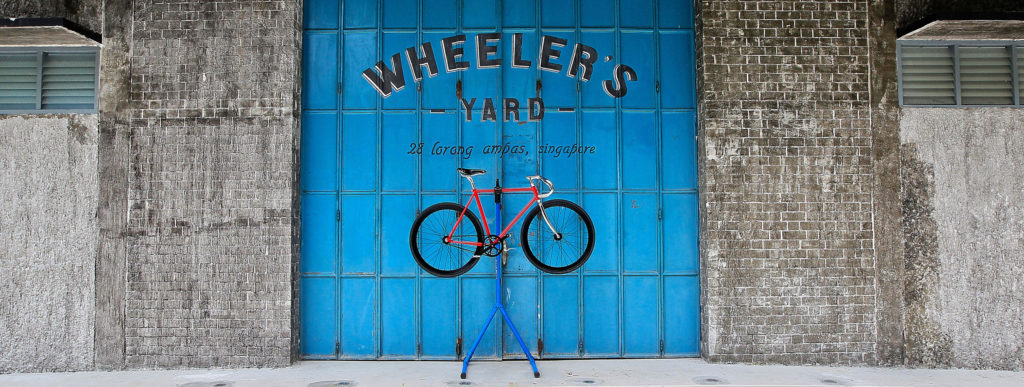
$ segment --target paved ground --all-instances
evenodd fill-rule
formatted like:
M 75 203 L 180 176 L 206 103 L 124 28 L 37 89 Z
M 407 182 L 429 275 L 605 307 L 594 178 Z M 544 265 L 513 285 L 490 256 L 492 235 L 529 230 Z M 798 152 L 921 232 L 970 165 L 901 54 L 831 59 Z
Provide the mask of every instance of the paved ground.
M 1024 372 L 833 367 L 801 367 L 710 364 L 698 359 L 676 359 L 672 360 L 607 360 L 563 361 L 547 360 L 538 362 L 541 378 L 535 379 L 526 361 L 484 361 L 471 363 L 467 380 L 460 380 L 461 362 L 301 362 L 291 367 L 278 369 L 233 369 L 17 374 L 0 375 L 0 386 L 171 386 L 194 387 L 293 386 L 325 387 L 330 386 L 625 386 L 648 385 L 691 386 L 699 385 L 770 386 L 978 386 L 988 387 L 1007 386 L 1024 387 Z

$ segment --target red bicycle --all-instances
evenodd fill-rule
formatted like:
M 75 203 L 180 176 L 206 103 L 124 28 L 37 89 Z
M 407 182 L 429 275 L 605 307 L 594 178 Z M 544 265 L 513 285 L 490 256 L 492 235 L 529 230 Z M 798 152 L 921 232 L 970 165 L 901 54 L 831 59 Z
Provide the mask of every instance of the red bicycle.
M 472 196 L 465 206 L 451 202 L 438 203 L 427 208 L 414 221 L 409 237 L 410 247 L 416 262 L 428 273 L 441 277 L 455 277 L 472 269 L 482 255 L 494 257 L 508 251 L 507 240 L 513 225 L 526 214 L 521 230 L 521 242 L 525 256 L 537 269 L 554 274 L 562 274 L 570 272 L 582 266 L 589 257 L 594 247 L 595 229 L 590 217 L 580 206 L 568 200 L 556 199 L 544 202 L 554 191 L 553 182 L 539 175 L 526 177 L 531 187 L 523 188 L 502 188 L 498 179 L 494 189 L 480 190 L 475 187 L 473 176 L 485 174 L 486 170 L 458 168 L 458 173 L 469 181 L 472 191 Z M 500 224 L 501 196 L 506 193 L 532 193 L 533 197 L 507 226 L 496 235 L 491 233 L 479 194 L 494 194 L 497 218 Z M 477 208 L 483 218 L 483 224 L 469 208 L 474 200 L 477 204 Z M 548 192 L 540 193 L 534 181 L 540 181 L 547 186 Z M 534 203 L 538 205 L 526 213 Z

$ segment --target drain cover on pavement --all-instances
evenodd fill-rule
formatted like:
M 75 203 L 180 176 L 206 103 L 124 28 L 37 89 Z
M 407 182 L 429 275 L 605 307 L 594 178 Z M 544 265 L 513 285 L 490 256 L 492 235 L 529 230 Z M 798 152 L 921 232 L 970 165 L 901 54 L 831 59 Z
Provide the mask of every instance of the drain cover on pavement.
M 590 386 L 594 386 L 603 384 L 602 380 L 592 378 L 588 378 L 582 377 L 584 378 L 576 378 L 570 379 L 567 381 L 573 385 Z
M 825 385 L 842 385 L 840 386 L 852 385 L 853 383 L 852 379 L 840 376 L 824 374 L 819 377 L 818 381 Z
M 729 383 L 724 378 L 713 376 L 699 376 L 692 379 L 696 384 L 703 385 L 723 385 Z
M 307 387 L 350 387 L 358 385 L 355 381 L 347 380 L 336 380 L 334 381 L 323 381 L 311 383 Z
M 179 387 L 229 387 L 233 386 L 233 382 L 225 381 L 215 381 L 213 382 L 192 382 L 184 384 L 179 385 Z

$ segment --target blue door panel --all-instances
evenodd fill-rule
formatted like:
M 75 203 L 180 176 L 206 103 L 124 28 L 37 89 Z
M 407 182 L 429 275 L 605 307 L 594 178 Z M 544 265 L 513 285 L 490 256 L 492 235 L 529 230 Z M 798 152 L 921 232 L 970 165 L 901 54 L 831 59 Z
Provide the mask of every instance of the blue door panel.
M 699 354 L 698 198 L 697 194 L 695 67 L 692 2 L 664 0 L 547 0 L 523 2 L 504 0 L 310 0 L 304 2 L 301 163 L 300 352 L 304 359 L 457 359 L 467 353 L 494 304 L 494 260 L 484 256 L 470 273 L 455 279 L 430 277 L 415 264 L 408 247 L 409 228 L 416 214 L 436 202 L 467 202 L 469 185 L 453 172 L 456 167 L 486 169 L 488 173 L 475 179 L 479 188 L 490 188 L 499 176 L 506 187 L 525 187 L 525 175 L 541 174 L 554 182 L 557 192 L 549 199 L 566 199 L 582 205 L 593 218 L 597 235 L 591 259 L 578 271 L 564 275 L 543 274 L 526 260 L 519 239 L 520 223 L 512 227 L 502 300 L 531 352 L 543 358 L 594 358 L 692 356 Z M 477 351 L 476 358 L 522 358 L 510 328 L 492 323 Z M 514 219 L 530 195 L 506 194 L 501 225 L 496 225 L 492 195 L 480 197 L 492 234 Z M 469 63 L 465 71 L 447 72 L 442 38 L 465 34 L 460 60 Z M 497 68 L 480 68 L 475 37 L 483 33 L 500 33 L 492 58 L 503 61 Z M 570 67 L 577 42 L 596 50 L 589 81 L 567 75 L 569 71 L 584 71 L 587 66 Z M 406 49 L 425 56 L 423 43 L 431 47 L 439 74 L 431 76 L 428 65 L 421 65 L 423 79 L 416 80 Z M 542 37 L 563 38 L 565 45 L 552 45 L 554 72 L 539 69 Z M 531 64 L 513 68 L 514 34 L 523 34 L 521 58 Z M 366 81 L 392 73 L 402 77 L 378 89 Z M 544 118 L 531 117 L 530 99 L 540 97 Z M 627 66 L 636 73 L 616 82 L 615 66 Z M 611 85 L 627 91 L 620 99 L 605 90 Z M 469 208 L 483 219 L 475 203 Z
M 389 302 L 381 302 L 381 357 L 404 359 L 415 358 L 417 338 L 415 326 L 415 278 L 382 278 L 381 283 L 381 298 Z
M 382 9 L 383 15 L 383 27 L 388 29 L 397 28 L 406 28 L 415 29 L 417 26 L 417 13 L 412 11 L 417 8 L 417 0 L 382 0 L 383 5 Z M 395 52 L 393 51 L 385 50 L 385 52 Z
M 618 188 L 619 181 L 618 176 L 618 156 L 617 131 L 614 111 L 583 111 L 582 116 L 582 142 L 595 148 L 595 153 L 589 154 L 583 158 L 583 188 L 590 190 L 613 190 Z
M 422 43 L 430 43 L 436 58 L 436 64 L 438 68 L 438 75 L 431 77 L 424 68 L 424 77 L 420 84 L 422 97 L 421 101 L 422 107 L 428 113 L 432 109 L 456 109 L 460 106 L 459 99 L 452 96 L 457 93 L 458 72 L 446 72 L 444 60 L 441 55 L 442 51 L 441 39 L 455 35 L 455 30 L 442 32 L 431 32 L 423 31 L 422 36 Z M 418 47 L 417 52 L 422 55 Z
M 338 61 L 338 36 L 336 32 L 317 31 L 304 33 L 303 72 L 304 76 L 303 83 L 302 104 L 304 109 L 333 109 L 337 108 L 338 95 L 337 91 L 338 77 L 337 65 Z
M 346 191 L 375 191 L 377 184 L 377 170 L 376 165 L 377 157 L 368 158 L 364 152 L 375 151 L 378 143 L 377 115 L 370 112 L 359 112 L 351 113 L 345 112 L 342 117 L 341 132 L 342 132 L 341 161 L 342 189 Z
M 663 0 L 659 2 L 659 10 L 658 15 L 660 28 L 664 29 L 671 28 L 683 28 L 692 29 L 694 25 L 693 1 L 667 1 Z
M 429 6 L 421 8 L 422 22 L 423 29 L 444 29 L 455 30 L 457 26 L 456 18 L 458 14 L 457 0 L 430 0 Z M 428 40 L 434 42 L 439 40 Z
M 369 85 L 361 75 L 364 70 L 375 66 L 379 61 L 383 61 L 387 67 L 393 69 L 391 57 L 381 59 L 377 49 L 378 40 L 376 31 L 358 30 L 344 31 L 344 37 L 342 59 L 342 108 L 347 109 L 374 109 L 379 98 L 379 94 Z
M 379 332 L 374 325 L 376 313 L 376 283 L 374 278 L 343 277 L 341 281 L 341 292 L 343 296 L 341 302 L 341 355 L 350 358 L 363 358 L 367 359 L 376 357 L 376 345 Z
M 616 54 L 615 47 L 615 33 L 611 31 L 583 31 L 580 43 L 591 47 L 598 53 L 598 58 L 593 65 L 593 69 L 589 81 L 581 82 L 582 106 L 586 108 L 595 107 L 611 108 L 615 106 L 615 99 L 609 97 L 604 89 L 603 81 L 610 78 L 614 68 L 618 61 L 614 59 Z
M 417 129 L 418 115 L 411 111 L 399 111 L 393 112 L 389 111 L 381 114 L 382 137 L 388 140 L 380 142 L 381 150 L 381 190 L 385 192 L 410 192 L 416 190 L 417 170 L 409 167 L 416 165 L 418 158 L 410 144 L 418 143 L 418 136 Z
M 623 270 L 629 273 L 646 272 L 650 273 L 657 272 L 659 251 L 658 241 L 659 229 L 658 211 L 659 207 L 657 194 L 643 193 L 622 194 L 623 221 Z
M 377 25 L 377 9 L 378 5 L 376 0 L 344 0 L 343 5 L 344 25 L 346 29 L 365 28 L 375 28 Z
M 577 104 L 577 80 L 566 76 L 570 62 L 574 45 L 577 41 L 574 32 L 566 32 L 561 30 L 541 29 L 542 36 L 550 36 L 565 40 L 564 47 L 553 43 L 550 48 L 558 52 L 558 58 L 553 57 L 548 61 L 561 71 L 553 71 L 546 69 L 541 69 L 541 94 L 545 105 L 548 109 L 567 108 L 574 108 Z M 540 67 L 541 61 L 538 53 L 534 66 Z M 548 118 L 545 114 L 544 124 L 548 124 Z M 538 46 L 538 51 L 543 48 Z
M 655 85 L 657 78 L 654 59 L 650 57 L 650 53 L 655 52 L 654 35 L 649 32 L 622 32 L 620 36 L 621 42 L 621 55 L 620 62 L 627 58 L 638 58 L 629 62 L 628 66 L 634 70 L 637 75 L 637 80 L 628 83 L 627 93 L 621 100 L 622 108 L 635 108 L 652 109 L 656 108 Z
M 654 19 L 654 0 L 619 0 L 620 4 L 620 23 L 621 27 L 630 28 L 652 28 Z
M 541 25 L 547 27 L 575 27 L 575 15 L 571 12 L 566 12 L 574 7 L 574 0 L 542 0 L 541 3 L 542 12 Z
M 305 29 L 337 29 L 340 14 L 339 10 L 340 6 L 339 2 L 335 0 L 306 0 L 303 2 L 304 26 Z
M 666 108 L 684 108 L 691 109 L 695 107 L 695 84 L 694 73 L 689 70 L 694 62 L 694 38 L 691 30 L 680 30 L 678 31 L 662 31 L 659 35 L 659 47 L 661 82 L 665 87 L 661 88 L 661 107 Z
M 568 154 L 571 145 L 578 143 L 576 129 L 576 117 L 574 113 L 560 112 L 550 112 L 545 115 L 545 119 L 542 125 L 543 132 L 541 142 L 544 152 L 541 159 L 543 164 L 543 175 L 557 184 L 556 187 L 559 192 L 576 190 L 578 186 L 577 181 L 579 173 L 579 158 Z
M 302 117 L 305 134 L 302 138 L 301 151 L 301 165 L 312 165 L 323 166 L 319 168 L 302 168 L 300 178 L 302 189 L 306 191 L 337 191 L 338 167 L 336 160 L 338 152 L 338 142 L 337 135 L 338 117 L 336 111 L 305 111 Z
M 531 63 L 531 69 L 513 67 L 512 63 L 503 63 L 501 68 L 503 93 L 505 98 L 514 98 L 518 101 L 520 108 L 520 117 L 518 121 L 527 121 L 528 117 L 527 111 L 529 98 L 536 97 L 536 82 L 537 78 L 536 63 L 536 54 L 538 50 L 538 36 L 535 32 L 517 30 L 513 32 L 507 32 L 503 34 L 500 51 L 506 59 L 511 57 L 514 34 L 522 34 L 521 49 L 522 59 Z
M 626 276 L 623 280 L 624 287 L 623 292 L 624 352 L 625 356 L 638 357 L 658 356 L 659 352 L 658 299 L 658 276 L 644 275 L 642 276 Z
M 541 356 L 550 357 L 575 358 L 579 356 L 578 352 L 580 337 L 579 318 L 580 314 L 579 285 L 580 278 L 576 276 L 543 276 L 543 283 L 544 294 L 543 303 L 544 352 Z
M 457 144 L 459 139 L 458 130 L 458 118 L 456 113 L 452 112 L 439 114 L 425 111 L 422 115 L 421 141 L 424 145 L 424 152 L 429 152 L 435 145 L 450 144 Z M 459 183 L 456 179 L 460 179 L 456 173 L 436 173 L 440 171 L 453 171 L 458 167 L 459 158 L 451 157 L 421 157 L 420 179 L 423 191 L 453 191 L 457 188 Z
M 582 268 L 585 273 L 615 273 L 619 272 L 618 226 L 618 195 L 614 193 L 585 193 L 582 205 L 590 214 L 601 214 L 603 221 L 595 223 L 595 245 L 590 258 Z
M 464 0 L 462 4 L 462 24 L 464 28 L 480 28 L 493 29 L 499 25 L 497 18 L 501 13 L 498 6 L 499 2 L 496 0 L 478 0 L 466 1 Z
M 665 341 L 665 355 L 686 355 L 695 356 L 699 355 L 699 289 L 698 277 L 694 276 L 664 276 L 664 294 L 665 306 L 664 313 L 665 325 L 664 329 Z
M 584 298 L 583 302 L 584 340 L 585 357 L 620 357 L 620 319 L 621 313 L 620 306 L 620 293 L 619 278 L 615 276 L 584 276 Z
M 656 146 L 658 137 L 655 116 L 647 112 L 628 111 L 622 113 L 622 167 L 623 171 L 621 181 L 623 188 L 628 189 L 656 189 L 657 185 L 658 167 L 656 155 L 658 150 Z
M 699 262 L 697 246 L 697 239 L 698 199 L 696 193 L 680 193 L 678 194 L 665 194 L 663 198 L 664 216 L 664 232 L 665 244 L 669 247 L 664 256 L 664 273 L 674 273 L 696 275 L 699 267 Z
M 663 156 L 662 180 L 664 189 L 669 190 L 695 190 L 697 186 L 697 178 L 695 169 L 684 167 L 696 163 L 696 136 L 695 132 L 696 120 L 694 112 L 663 112 L 661 143 L 661 152 Z
M 384 275 L 405 275 L 413 277 L 418 269 L 409 249 L 408 233 L 414 220 L 406 215 L 415 213 L 418 206 L 416 196 L 405 194 L 388 194 L 381 196 L 381 233 L 380 237 L 381 243 L 381 267 L 380 272 Z
M 532 1 L 506 1 L 502 1 L 502 22 L 505 27 L 523 27 L 532 28 L 536 23 L 536 3 Z
M 337 305 L 337 280 L 333 277 L 303 277 L 300 282 L 300 313 L 301 329 L 305 339 L 301 341 L 301 352 L 307 356 L 324 358 L 334 356 L 338 337 L 339 316 Z
M 336 196 L 327 194 L 307 194 L 301 196 L 302 205 L 301 210 L 302 231 L 301 242 L 303 247 L 301 251 L 302 257 L 299 270 L 303 273 L 328 274 L 337 274 L 337 221 L 336 216 L 338 208 Z
M 422 358 L 427 359 L 454 359 L 456 354 L 455 348 L 457 339 L 460 335 L 458 330 L 459 324 L 457 317 L 458 289 L 458 281 L 442 278 L 423 277 L 420 294 L 422 334 L 421 338 L 422 348 Z
M 394 31 L 383 34 L 383 52 L 389 55 L 385 58 L 385 63 L 393 70 L 397 71 L 392 64 L 392 56 L 397 53 L 400 56 L 398 62 L 402 68 L 402 72 L 404 83 L 401 89 L 395 89 L 390 96 L 382 100 L 382 108 L 387 109 L 415 109 L 418 99 L 416 93 L 406 92 L 401 92 L 407 88 L 416 89 L 411 66 L 406 55 L 406 48 L 417 46 L 417 36 L 416 32 Z M 425 67 L 420 67 L 425 75 L 429 77 L 429 70 Z M 368 84 L 363 82 L 363 89 L 367 89 Z
M 616 21 L 616 14 L 608 11 L 615 8 L 615 0 L 580 0 L 581 27 L 597 27 L 614 28 Z
M 341 240 L 342 272 L 349 274 L 373 274 L 376 270 L 376 259 L 377 247 L 375 242 L 377 234 L 376 230 L 377 222 L 377 197 L 372 195 L 353 194 L 341 196 Z
M 510 317 L 515 322 L 518 332 L 532 353 L 537 353 L 538 331 L 538 298 L 537 277 L 528 277 L 510 276 L 504 278 L 503 302 Z M 510 329 L 503 327 L 503 357 L 516 358 L 525 358 L 519 345 Z

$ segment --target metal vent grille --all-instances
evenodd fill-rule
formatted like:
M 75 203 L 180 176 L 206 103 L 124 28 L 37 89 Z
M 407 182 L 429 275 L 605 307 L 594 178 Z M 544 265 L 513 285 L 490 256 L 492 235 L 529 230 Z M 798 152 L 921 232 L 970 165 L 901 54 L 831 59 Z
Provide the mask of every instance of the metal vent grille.
M 92 112 L 96 108 L 98 65 L 98 52 L 94 50 L 30 51 L 22 50 L 5 52 L 0 51 L 0 113 Z
M 1020 96 L 1024 96 L 1024 47 L 1017 46 L 1015 50 L 1016 54 L 1016 65 L 1018 89 L 1018 103 L 1024 103 L 1024 101 L 1020 101 Z
M 38 54 L 9 54 L 0 56 L 0 110 L 27 110 L 36 109 L 38 96 Z
M 961 103 L 965 105 L 1014 105 L 1013 77 L 1011 65 L 1011 55 L 1009 47 L 966 47 L 959 47 L 959 61 L 961 96 Z
M 956 90 L 954 60 L 954 54 L 952 46 L 927 46 L 921 47 L 903 46 L 901 54 L 902 88 L 903 103 L 909 105 L 956 105 Z
M 42 109 L 46 110 L 59 109 L 73 110 L 78 109 L 93 109 L 96 92 L 96 56 L 92 54 L 46 54 L 43 59 L 42 78 Z

